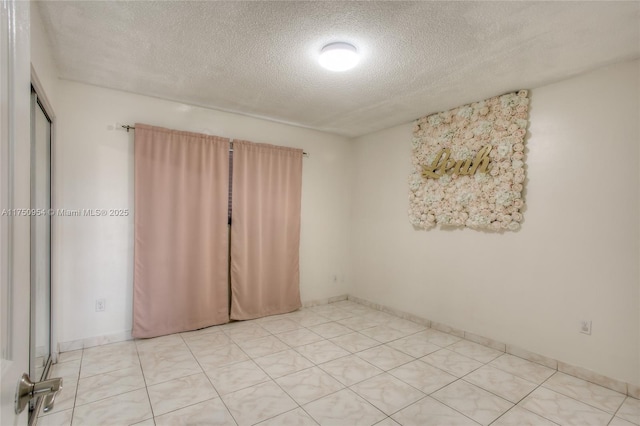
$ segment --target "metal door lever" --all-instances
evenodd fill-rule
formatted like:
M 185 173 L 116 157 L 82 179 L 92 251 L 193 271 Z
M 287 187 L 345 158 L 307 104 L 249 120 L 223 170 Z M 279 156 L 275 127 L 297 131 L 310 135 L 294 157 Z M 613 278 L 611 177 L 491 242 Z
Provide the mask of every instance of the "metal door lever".
M 43 412 L 49 412 L 53 407 L 56 395 L 62 390 L 63 380 L 62 378 L 54 378 L 38 382 L 32 382 L 29 376 L 25 372 L 22 376 L 18 383 L 16 391 L 14 407 L 16 415 L 17 414 L 21 413 L 31 399 L 41 396 L 45 396 Z

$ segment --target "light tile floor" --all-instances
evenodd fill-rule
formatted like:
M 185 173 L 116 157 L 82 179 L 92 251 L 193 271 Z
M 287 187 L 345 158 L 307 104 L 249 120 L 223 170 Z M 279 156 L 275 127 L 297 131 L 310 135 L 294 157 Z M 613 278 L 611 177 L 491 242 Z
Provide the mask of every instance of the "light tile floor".
M 60 363 L 53 367 L 51 377 L 64 377 L 64 388 L 57 400 L 53 411 L 39 418 L 39 425 L 268 425 L 376 425 L 380 426 L 403 425 L 604 425 L 619 426 L 640 425 L 640 401 L 616 392 L 508 354 L 347 301 L 343 301 L 278 316 L 217 326 L 201 330 L 146 340 L 129 341 L 60 354 Z

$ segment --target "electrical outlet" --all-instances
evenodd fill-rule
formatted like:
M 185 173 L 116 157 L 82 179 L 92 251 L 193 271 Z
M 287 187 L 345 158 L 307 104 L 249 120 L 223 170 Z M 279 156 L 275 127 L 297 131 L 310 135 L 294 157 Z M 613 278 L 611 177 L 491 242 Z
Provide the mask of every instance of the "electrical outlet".
M 591 320 L 581 320 L 580 325 L 580 332 L 591 336 L 592 322 Z
M 106 307 L 106 300 L 103 298 L 99 299 L 96 299 L 95 308 L 96 312 L 100 312 L 105 311 Z

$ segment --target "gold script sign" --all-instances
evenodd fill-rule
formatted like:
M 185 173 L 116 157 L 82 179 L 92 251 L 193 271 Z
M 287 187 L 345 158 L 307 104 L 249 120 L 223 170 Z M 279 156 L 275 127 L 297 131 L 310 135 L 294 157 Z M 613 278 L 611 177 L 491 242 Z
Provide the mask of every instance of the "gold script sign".
M 446 173 L 461 175 L 472 175 L 476 173 L 487 173 L 491 161 L 489 156 L 492 146 L 488 144 L 478 152 L 473 160 L 469 159 L 456 161 L 450 158 L 450 149 L 446 148 L 439 151 L 431 165 L 427 166 L 422 166 L 422 176 L 425 178 L 438 179 Z

